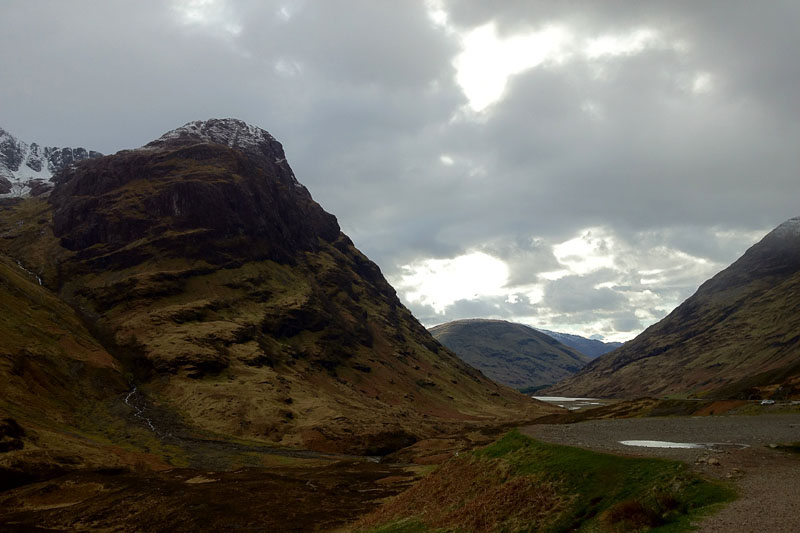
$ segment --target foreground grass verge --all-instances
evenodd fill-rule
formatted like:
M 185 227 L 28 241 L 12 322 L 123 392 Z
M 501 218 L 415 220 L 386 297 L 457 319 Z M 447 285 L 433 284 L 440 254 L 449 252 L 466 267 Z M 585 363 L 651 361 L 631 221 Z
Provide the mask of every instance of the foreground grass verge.
M 684 463 L 655 459 L 627 458 L 569 447 L 539 442 L 513 431 L 488 447 L 454 457 L 428 476 L 356 524 L 357 530 L 378 533 L 410 533 L 424 531 L 516 532 L 527 531 L 688 531 L 691 520 L 732 499 L 735 495 L 729 487 L 697 478 Z

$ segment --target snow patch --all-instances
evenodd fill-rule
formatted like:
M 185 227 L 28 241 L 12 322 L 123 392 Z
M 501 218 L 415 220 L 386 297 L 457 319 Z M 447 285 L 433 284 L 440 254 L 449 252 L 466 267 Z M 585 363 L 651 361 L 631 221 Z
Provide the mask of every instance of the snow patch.
M 170 140 L 195 139 L 200 142 L 205 142 L 218 144 L 253 154 L 269 156 L 273 157 L 272 161 L 285 170 L 294 184 L 299 187 L 298 181 L 289 167 L 283 154 L 283 150 L 279 142 L 267 131 L 237 119 L 228 118 L 224 119 L 211 119 L 204 121 L 193 121 L 166 133 L 154 141 L 141 148 L 147 150 L 157 149 L 163 143 Z
M 28 144 L 18 139 L 4 130 L 0 129 L 0 182 L 6 181 L 10 189 L 8 193 L 0 193 L 0 198 L 19 197 L 29 196 L 34 187 L 52 187 L 52 177 L 57 172 L 77 161 L 102 155 L 96 152 L 91 152 L 81 148 L 71 148 L 43 147 L 35 143 Z
M 800 237 L 800 217 L 795 217 L 779 225 L 776 229 L 771 232 L 772 235 L 784 238 Z
M 264 130 L 237 119 L 212 119 L 205 121 L 193 121 L 166 133 L 154 142 L 191 137 L 201 140 L 240 149 L 254 148 L 263 145 L 277 142 L 274 137 Z

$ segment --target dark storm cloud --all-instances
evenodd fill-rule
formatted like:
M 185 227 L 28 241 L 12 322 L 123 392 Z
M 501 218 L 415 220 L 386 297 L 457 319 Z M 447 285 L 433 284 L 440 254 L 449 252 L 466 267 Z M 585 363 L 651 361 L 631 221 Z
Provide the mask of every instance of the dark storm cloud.
M 449 17 L 449 31 L 431 22 L 422 1 L 119 1 L 115 2 L 10 0 L 0 3 L 1 126 L 24 139 L 50 145 L 80 145 L 106 152 L 138 146 L 190 120 L 234 116 L 269 130 L 282 142 L 297 176 L 357 243 L 390 276 L 400 275 L 401 267 L 428 258 L 450 258 L 475 249 L 503 259 L 509 267 L 508 293 L 538 285 L 546 299 L 523 309 L 496 296 L 456 303 L 442 315 L 418 306 L 413 308 L 426 323 L 471 312 L 503 317 L 536 316 L 564 324 L 606 320 L 604 333 L 635 329 L 634 305 L 642 306 L 638 314 L 656 317 L 740 254 L 764 231 L 797 214 L 800 124 L 800 62 L 795 60 L 800 41 L 793 26 L 800 16 L 800 4 L 791 1 L 557 2 L 452 0 L 441 2 Z M 469 100 L 456 82 L 454 60 L 462 48 L 461 34 L 492 21 L 503 38 L 557 26 L 571 34 L 568 56 L 509 77 L 504 97 L 476 119 L 463 111 Z M 617 240 L 614 263 L 597 289 L 577 274 L 551 282 L 538 275 L 562 268 L 551 248 L 589 227 L 600 227 Z M 626 37 L 645 28 L 657 36 L 630 54 L 589 58 L 580 51 L 589 40 L 605 36 Z

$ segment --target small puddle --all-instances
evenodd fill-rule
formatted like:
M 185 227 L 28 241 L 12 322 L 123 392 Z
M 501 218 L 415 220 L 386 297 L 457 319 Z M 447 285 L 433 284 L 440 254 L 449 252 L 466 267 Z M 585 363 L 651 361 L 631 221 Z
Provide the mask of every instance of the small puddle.
M 622 445 L 630 446 L 654 448 L 685 448 L 689 449 L 698 448 L 705 449 L 711 447 L 707 445 L 699 443 L 687 443 L 663 441 L 651 440 L 626 440 L 624 441 L 619 441 Z
M 628 446 L 655 448 L 668 448 L 691 449 L 698 449 L 717 450 L 721 448 L 734 448 L 741 449 L 750 447 L 746 444 L 732 443 L 688 443 L 664 441 L 652 440 L 625 440 L 618 443 Z

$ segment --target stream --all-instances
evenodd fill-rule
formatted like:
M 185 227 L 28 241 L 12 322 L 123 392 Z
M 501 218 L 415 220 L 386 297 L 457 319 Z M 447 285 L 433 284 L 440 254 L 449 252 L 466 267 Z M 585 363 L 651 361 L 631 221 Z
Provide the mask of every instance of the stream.
M 20 260 L 16 260 L 17 265 L 25 272 L 30 275 L 36 278 L 37 281 L 40 286 L 44 286 L 42 280 L 40 276 L 24 267 Z
M 156 429 L 151 419 L 145 416 L 145 409 L 136 404 L 131 402 L 131 398 L 136 396 L 138 391 L 135 385 L 132 390 L 128 393 L 124 399 L 124 403 L 133 409 L 134 409 L 134 416 L 145 422 L 145 423 L 149 428 L 150 430 L 158 435 L 161 435 Z

